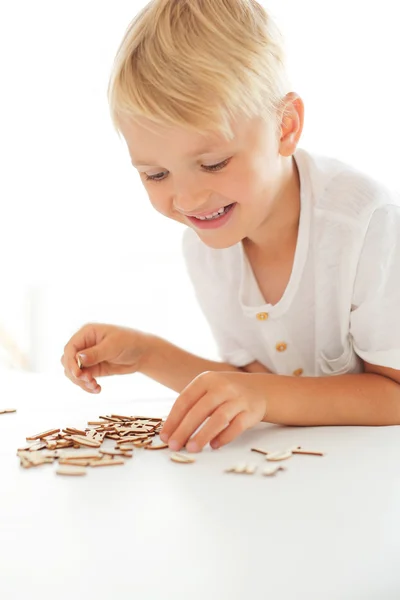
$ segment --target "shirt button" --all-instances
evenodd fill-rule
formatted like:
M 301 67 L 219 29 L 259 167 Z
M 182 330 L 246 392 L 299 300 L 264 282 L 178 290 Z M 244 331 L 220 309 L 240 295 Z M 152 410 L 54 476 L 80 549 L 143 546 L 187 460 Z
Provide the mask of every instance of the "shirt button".
M 282 352 L 286 351 L 287 347 L 287 344 L 285 342 L 281 342 L 276 345 L 276 349 L 278 352 Z
M 300 369 L 295 370 L 293 373 L 294 376 L 298 377 L 302 375 L 303 375 L 304 371 L 304 370 L 300 368 Z
M 258 320 L 263 321 L 268 320 L 269 316 L 269 314 L 264 312 L 260 313 L 259 312 L 256 316 Z

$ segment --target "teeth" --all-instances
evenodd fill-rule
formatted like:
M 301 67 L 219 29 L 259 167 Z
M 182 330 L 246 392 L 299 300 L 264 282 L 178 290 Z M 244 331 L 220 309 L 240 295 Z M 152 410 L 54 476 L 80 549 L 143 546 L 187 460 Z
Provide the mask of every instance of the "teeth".
M 225 212 L 225 208 L 223 207 L 216 212 L 212 213 L 212 214 L 200 217 L 195 217 L 201 220 L 210 220 L 215 218 L 221 215 Z

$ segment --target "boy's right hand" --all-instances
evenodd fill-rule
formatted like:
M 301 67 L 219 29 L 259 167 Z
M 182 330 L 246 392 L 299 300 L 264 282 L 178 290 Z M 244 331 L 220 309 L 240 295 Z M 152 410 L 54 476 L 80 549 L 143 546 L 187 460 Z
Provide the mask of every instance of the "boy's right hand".
M 140 364 L 148 349 L 147 334 L 131 329 L 112 325 L 94 323 L 85 325 L 73 336 L 65 346 L 61 362 L 64 367 L 65 375 L 74 383 L 90 393 L 99 393 L 101 389 L 96 380 L 97 377 L 118 374 L 125 374 L 137 372 L 140 368 Z M 78 367 L 78 355 L 81 362 L 82 368 Z

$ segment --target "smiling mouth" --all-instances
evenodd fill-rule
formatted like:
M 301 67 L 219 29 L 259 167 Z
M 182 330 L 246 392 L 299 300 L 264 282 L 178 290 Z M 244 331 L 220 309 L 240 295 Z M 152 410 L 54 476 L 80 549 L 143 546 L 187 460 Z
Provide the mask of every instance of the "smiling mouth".
M 199 217 L 194 215 L 191 215 L 188 217 L 193 218 L 202 221 L 209 221 L 216 220 L 222 217 L 232 208 L 234 203 L 232 203 L 220 209 L 216 215 L 215 213 L 210 216 L 203 217 Z

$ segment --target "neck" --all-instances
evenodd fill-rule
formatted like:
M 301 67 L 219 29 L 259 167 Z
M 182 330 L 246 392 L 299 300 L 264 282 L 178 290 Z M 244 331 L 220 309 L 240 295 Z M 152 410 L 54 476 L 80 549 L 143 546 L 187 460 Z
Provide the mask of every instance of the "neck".
M 244 247 L 259 255 L 264 255 L 269 257 L 278 256 L 289 249 L 288 247 L 296 246 L 300 214 L 300 180 L 297 166 L 293 157 L 289 157 L 285 162 L 283 167 L 279 185 L 280 190 L 274 198 L 270 213 L 258 229 L 250 236 L 243 240 Z

